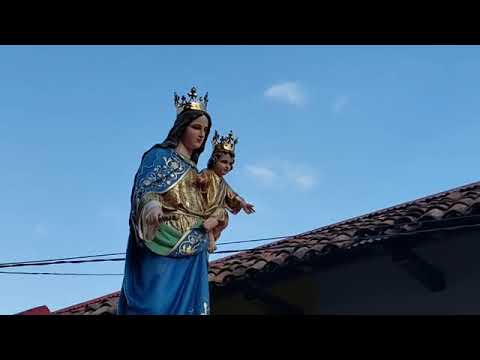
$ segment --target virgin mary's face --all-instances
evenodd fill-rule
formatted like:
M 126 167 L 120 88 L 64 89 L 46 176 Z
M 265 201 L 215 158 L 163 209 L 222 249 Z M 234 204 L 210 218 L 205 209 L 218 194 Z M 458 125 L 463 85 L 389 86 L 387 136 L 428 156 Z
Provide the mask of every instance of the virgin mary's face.
M 181 139 L 181 141 L 186 148 L 192 151 L 199 149 L 203 143 L 205 139 L 207 133 L 209 129 L 209 124 L 208 119 L 204 114 L 190 123 L 186 129 Z

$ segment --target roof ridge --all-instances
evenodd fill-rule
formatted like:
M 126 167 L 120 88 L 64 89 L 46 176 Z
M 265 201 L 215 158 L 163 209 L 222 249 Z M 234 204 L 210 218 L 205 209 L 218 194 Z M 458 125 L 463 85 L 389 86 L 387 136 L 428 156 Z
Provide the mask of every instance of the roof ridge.
M 480 186 L 480 180 L 475 182 L 471 183 L 460 186 L 431 195 L 429 195 L 395 205 L 371 212 L 358 216 L 351 218 L 346 219 L 332 224 L 327 225 L 296 235 L 297 236 L 302 236 L 307 235 L 313 232 L 318 232 L 318 231 L 355 221 L 371 216 L 379 215 L 388 211 L 403 207 L 408 205 L 412 205 L 417 202 L 436 198 L 440 197 L 445 196 L 454 192 L 467 189 L 473 186 Z

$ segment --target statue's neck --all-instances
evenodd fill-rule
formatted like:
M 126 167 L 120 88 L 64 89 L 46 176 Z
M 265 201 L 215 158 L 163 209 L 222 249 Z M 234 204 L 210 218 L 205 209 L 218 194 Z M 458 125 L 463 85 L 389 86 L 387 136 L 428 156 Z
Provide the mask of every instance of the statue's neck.
M 192 150 L 190 150 L 184 146 L 185 145 L 181 142 L 180 141 L 176 148 L 177 153 L 178 153 L 185 157 L 186 158 L 191 159 L 192 154 Z
M 181 159 L 191 166 L 196 169 L 196 165 L 197 166 L 191 159 L 191 158 L 185 155 L 181 152 L 180 152 L 175 148 L 176 149 L 172 149 Z

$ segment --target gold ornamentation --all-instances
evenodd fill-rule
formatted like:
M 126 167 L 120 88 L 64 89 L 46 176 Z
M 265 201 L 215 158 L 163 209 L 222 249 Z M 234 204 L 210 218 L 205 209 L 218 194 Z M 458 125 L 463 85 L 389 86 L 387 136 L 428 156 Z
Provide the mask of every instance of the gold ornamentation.
M 238 142 L 238 138 L 234 135 L 233 131 L 229 132 L 228 136 L 224 137 L 225 136 L 220 136 L 216 130 L 215 131 L 214 135 L 212 139 L 212 144 L 214 148 L 214 152 L 218 151 L 222 151 L 227 152 L 234 154 L 235 150 L 235 146 Z
M 198 97 L 197 91 L 196 87 L 192 87 L 189 93 L 187 94 L 188 98 L 184 95 L 180 97 L 175 91 L 174 94 L 174 104 L 177 111 L 177 115 L 181 114 L 183 111 L 190 110 L 200 110 L 206 112 L 207 110 L 208 96 L 208 92 L 203 96 Z

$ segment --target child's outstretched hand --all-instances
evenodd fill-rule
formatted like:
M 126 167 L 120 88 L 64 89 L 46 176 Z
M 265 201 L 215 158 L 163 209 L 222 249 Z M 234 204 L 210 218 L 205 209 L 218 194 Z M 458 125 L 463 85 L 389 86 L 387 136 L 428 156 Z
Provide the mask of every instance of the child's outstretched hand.
M 250 214 L 255 212 L 254 205 L 253 205 L 245 202 L 242 205 L 242 209 L 246 212 L 244 213 Z

